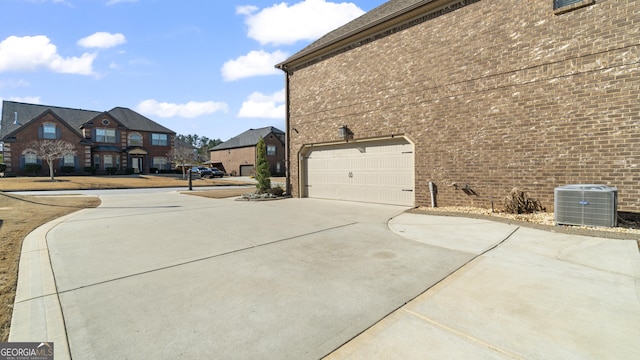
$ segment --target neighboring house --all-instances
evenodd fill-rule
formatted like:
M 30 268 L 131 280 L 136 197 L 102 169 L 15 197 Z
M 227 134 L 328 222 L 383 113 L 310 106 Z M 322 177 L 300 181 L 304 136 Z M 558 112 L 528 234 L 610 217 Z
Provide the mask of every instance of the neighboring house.
M 435 185 L 437 205 L 490 207 L 493 201 L 498 205 L 514 186 L 540 200 L 548 210 L 553 210 L 555 187 L 570 184 L 601 184 L 618 187 L 618 209 L 624 211 L 640 212 L 640 1 L 548 0 L 509 1 L 499 0 L 392 0 L 331 32 L 276 66 L 286 73 L 287 99 L 287 140 L 291 191 L 294 196 L 339 199 L 416 206 L 431 206 L 430 181 Z
M 257 155 L 257 145 L 260 138 L 264 139 L 268 164 L 272 175 L 283 175 L 285 170 L 284 166 L 285 152 L 285 133 L 274 127 L 265 127 L 258 129 L 251 129 L 236 136 L 223 143 L 216 146 L 210 150 L 211 160 L 211 165 L 218 168 L 226 173 L 231 175 L 250 176 L 255 175 L 255 170 Z
M 4 145 L 4 160 L 7 166 L 6 172 L 24 174 L 26 164 L 42 164 L 41 160 L 27 150 L 28 145 L 32 140 L 55 139 L 62 139 L 76 146 L 76 154 L 70 154 L 60 159 L 55 165 L 58 172 L 64 167 L 75 172 L 84 172 L 86 168 L 93 167 L 99 173 L 105 173 L 109 171 L 143 173 L 148 173 L 150 169 L 171 170 L 171 165 L 167 158 L 175 137 L 176 133 L 129 109 L 118 107 L 106 112 L 93 111 L 7 101 L 3 101 L 0 138 Z

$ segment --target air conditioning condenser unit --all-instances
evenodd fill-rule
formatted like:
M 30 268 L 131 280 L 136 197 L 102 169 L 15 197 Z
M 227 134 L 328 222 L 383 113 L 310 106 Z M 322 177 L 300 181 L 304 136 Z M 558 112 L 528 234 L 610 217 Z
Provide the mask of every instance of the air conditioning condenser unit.
M 555 188 L 554 193 L 554 216 L 556 224 L 611 227 L 617 227 L 617 188 L 603 185 L 587 185 L 577 184 L 575 185 L 567 185 Z

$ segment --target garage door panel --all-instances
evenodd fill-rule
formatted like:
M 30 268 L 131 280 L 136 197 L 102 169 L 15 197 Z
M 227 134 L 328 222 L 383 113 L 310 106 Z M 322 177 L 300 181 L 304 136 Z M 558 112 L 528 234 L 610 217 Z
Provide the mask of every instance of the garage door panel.
M 307 195 L 310 197 L 414 206 L 414 166 L 413 145 L 402 139 L 395 139 L 390 141 L 383 141 L 367 143 L 349 144 L 338 146 L 314 147 L 310 152 L 305 160 Z

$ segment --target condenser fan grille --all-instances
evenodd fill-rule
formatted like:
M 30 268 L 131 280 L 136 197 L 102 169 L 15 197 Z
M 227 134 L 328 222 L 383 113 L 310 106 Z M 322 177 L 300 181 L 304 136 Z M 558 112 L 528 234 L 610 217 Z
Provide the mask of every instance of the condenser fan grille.
M 555 188 L 554 195 L 554 214 L 556 224 L 574 225 L 595 226 L 613 227 L 617 226 L 617 188 L 602 185 L 568 185 Z

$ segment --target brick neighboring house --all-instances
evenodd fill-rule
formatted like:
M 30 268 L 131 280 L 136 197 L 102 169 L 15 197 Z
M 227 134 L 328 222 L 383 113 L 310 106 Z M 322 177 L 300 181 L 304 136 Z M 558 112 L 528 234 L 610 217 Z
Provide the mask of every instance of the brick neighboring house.
M 218 168 L 226 173 L 231 175 L 250 176 L 255 175 L 255 168 L 257 156 L 257 144 L 260 138 L 264 139 L 269 167 L 272 175 L 284 175 L 285 145 L 284 132 L 274 127 L 265 127 L 258 129 L 251 129 L 230 139 L 229 140 L 210 149 L 211 165 Z
M 419 206 L 431 206 L 430 182 L 437 186 L 437 205 L 489 207 L 494 200 L 498 205 L 514 186 L 540 200 L 548 210 L 553 210 L 555 187 L 570 184 L 601 184 L 618 187 L 618 209 L 640 213 L 640 0 L 539 0 L 517 1 L 491 0 L 392 0 L 327 34 L 276 66 L 285 72 L 288 102 L 287 133 L 290 184 L 293 195 Z
M 43 172 L 47 171 L 47 165 L 26 150 L 29 143 L 34 140 L 51 139 L 63 139 L 76 146 L 76 154 L 65 156 L 55 163 L 56 172 L 60 173 L 62 167 L 72 167 L 74 172 L 84 172 L 86 167 L 94 166 L 98 173 L 106 173 L 108 168 L 113 168 L 120 173 L 125 173 L 129 167 L 136 173 L 149 173 L 151 169 L 170 170 L 171 166 L 166 155 L 171 150 L 175 136 L 174 132 L 127 108 L 117 107 L 107 112 L 103 112 L 15 102 L 3 101 L 0 138 L 4 145 L 4 160 L 7 166 L 6 172 L 25 174 L 25 164 L 34 163 L 43 165 Z

